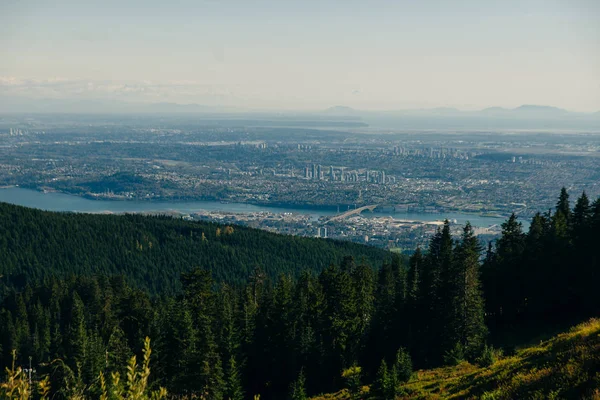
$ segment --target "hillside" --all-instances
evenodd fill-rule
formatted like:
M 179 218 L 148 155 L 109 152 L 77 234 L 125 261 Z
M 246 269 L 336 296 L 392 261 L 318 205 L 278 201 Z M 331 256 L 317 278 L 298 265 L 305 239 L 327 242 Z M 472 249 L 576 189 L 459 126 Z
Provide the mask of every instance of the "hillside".
M 574 327 L 569 331 L 558 335 L 537 345 L 524 347 L 516 351 L 514 355 L 502 358 L 488 367 L 480 367 L 464 362 L 457 366 L 417 371 L 409 382 L 403 385 L 401 391 L 405 395 L 398 397 L 404 399 L 485 399 L 490 400 L 515 399 L 600 399 L 600 319 L 592 319 L 587 322 Z M 346 399 L 350 398 L 346 389 L 334 394 L 315 397 L 312 400 L 339 399 Z
M 214 223 L 194 222 L 171 218 L 136 215 L 109 215 L 48 212 L 0 203 L 0 275 L 3 281 L 19 286 L 30 285 L 50 277 L 64 277 L 72 275 L 123 274 L 131 284 L 154 293 L 169 293 L 179 291 L 179 274 L 196 267 L 210 269 L 216 282 L 222 281 L 234 284 L 245 283 L 253 270 L 259 266 L 271 279 L 282 273 L 297 276 L 302 269 L 318 272 L 331 263 L 339 263 L 344 256 L 352 256 L 358 260 L 364 258 L 372 265 L 379 265 L 390 253 L 372 247 L 337 241 L 279 235 L 259 230 L 236 226 L 228 228 Z

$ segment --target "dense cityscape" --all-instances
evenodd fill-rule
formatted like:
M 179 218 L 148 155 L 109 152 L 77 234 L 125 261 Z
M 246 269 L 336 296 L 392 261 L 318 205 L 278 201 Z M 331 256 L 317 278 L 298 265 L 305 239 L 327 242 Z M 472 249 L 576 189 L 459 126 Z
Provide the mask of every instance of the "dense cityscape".
M 586 192 L 592 199 L 600 195 L 600 137 L 585 133 L 529 132 L 430 132 L 398 131 L 382 133 L 376 130 L 331 128 L 327 129 L 297 127 L 307 123 L 287 122 L 291 126 L 261 127 L 251 123 L 225 119 L 206 121 L 202 119 L 164 120 L 157 117 L 27 117 L 9 116 L 0 120 L 0 186 L 16 186 L 48 192 L 61 192 L 98 200 L 163 202 L 198 200 L 237 203 L 274 207 L 293 207 L 307 212 L 227 215 L 199 210 L 189 217 L 216 220 L 222 219 L 282 233 L 325 237 L 318 229 L 328 225 L 329 237 L 393 248 L 411 248 L 426 241 L 447 213 L 456 213 L 498 219 L 476 224 L 479 234 L 495 236 L 500 233 L 500 223 L 513 212 L 524 220 L 554 206 L 556 186 L 565 186 L 573 193 Z M 355 213 L 343 218 L 309 218 L 310 209 L 339 214 L 369 206 L 365 213 Z M 425 221 L 414 218 L 413 213 L 438 215 Z

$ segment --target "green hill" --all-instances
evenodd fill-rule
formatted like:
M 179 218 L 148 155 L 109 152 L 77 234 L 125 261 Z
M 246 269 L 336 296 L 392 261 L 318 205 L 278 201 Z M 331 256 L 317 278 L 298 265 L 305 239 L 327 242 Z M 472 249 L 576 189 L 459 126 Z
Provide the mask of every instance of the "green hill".
M 123 274 L 129 282 L 152 293 L 173 293 L 180 289 L 179 274 L 196 267 L 210 269 L 216 282 L 225 282 L 233 284 L 245 283 L 255 268 L 260 267 L 271 279 L 282 273 L 296 276 L 303 269 L 318 272 L 331 263 L 339 263 L 344 256 L 352 256 L 358 260 L 364 258 L 372 265 L 379 265 L 390 253 L 376 248 L 346 242 L 280 235 L 243 227 L 227 227 L 214 223 L 186 221 L 169 217 L 133 215 L 107 215 L 48 212 L 0 203 L 0 275 L 4 281 L 17 286 L 31 285 L 51 277 L 64 277 L 74 275 Z
M 600 399 L 600 319 L 592 319 L 537 345 L 523 347 L 510 356 L 502 357 L 489 367 L 480 367 L 465 362 L 453 367 L 446 367 L 415 372 L 412 379 L 401 387 L 402 399 L 482 399 L 493 400 L 518 399 Z M 348 391 L 344 390 L 334 394 L 316 397 L 312 400 L 339 399 L 349 399 Z M 368 392 L 368 386 L 363 391 Z

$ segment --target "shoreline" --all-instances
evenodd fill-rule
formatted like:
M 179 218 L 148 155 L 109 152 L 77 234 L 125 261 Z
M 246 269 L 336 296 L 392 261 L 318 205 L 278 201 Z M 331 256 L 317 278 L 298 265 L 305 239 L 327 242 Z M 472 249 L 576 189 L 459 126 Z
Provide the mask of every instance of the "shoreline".
M 100 197 L 62 191 L 36 188 L 30 188 L 17 185 L 8 185 L 4 186 L 0 186 L 0 190 L 17 189 L 26 190 L 42 194 L 58 194 L 86 200 L 93 202 L 99 202 L 106 201 L 125 204 L 163 204 L 192 203 L 196 202 L 201 203 L 219 203 L 225 205 L 250 206 L 272 209 L 275 214 L 281 209 L 292 209 L 294 213 L 301 213 L 306 210 L 306 213 L 323 211 L 333 213 L 330 215 L 336 215 L 337 205 L 316 205 L 285 203 L 241 202 L 212 199 L 192 198 L 171 198 L 167 199 L 163 198 L 158 199 L 154 198 L 150 199 L 138 198 L 122 198 Z M 390 210 L 382 211 L 373 211 L 368 215 L 379 216 L 386 216 L 420 214 L 432 216 L 439 215 L 442 221 L 444 214 L 461 214 L 466 217 L 471 216 L 481 218 L 488 218 L 498 220 L 498 221 L 507 219 L 510 215 L 478 213 L 470 211 L 452 210 L 447 209 L 443 211 L 430 211 L 424 210 L 412 211 L 394 212 Z M 344 204 L 339 206 L 340 214 L 347 211 L 348 204 Z M 116 212 L 118 211 L 100 210 L 94 212 Z M 138 212 L 147 212 L 150 210 L 141 210 Z M 174 208 L 169 211 L 178 211 Z M 132 212 L 130 211 L 120 211 L 123 212 Z M 154 210 L 158 212 L 161 210 Z

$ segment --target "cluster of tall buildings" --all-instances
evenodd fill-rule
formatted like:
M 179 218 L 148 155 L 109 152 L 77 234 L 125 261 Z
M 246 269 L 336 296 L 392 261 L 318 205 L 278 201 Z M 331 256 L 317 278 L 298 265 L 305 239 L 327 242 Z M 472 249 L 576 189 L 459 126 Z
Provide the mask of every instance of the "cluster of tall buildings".
M 318 227 L 317 229 L 317 233 L 316 237 L 325 238 L 327 238 L 327 227 Z
M 452 148 L 444 148 L 446 147 L 436 148 L 432 147 L 426 148 L 418 148 L 408 149 L 402 146 L 395 146 L 392 152 L 394 156 L 410 156 L 434 158 L 455 158 L 464 159 L 468 160 L 470 157 L 474 157 L 476 154 L 472 152 L 468 152 L 462 151 L 458 149 Z
M 310 166 L 305 167 L 305 178 L 309 179 L 318 180 L 323 180 L 324 176 L 322 166 L 320 165 L 313 164 L 311 168 Z
M 23 130 L 15 128 L 10 128 L 9 132 L 10 136 L 22 136 L 25 132 Z
M 352 182 L 356 182 L 363 181 L 371 183 L 378 183 L 382 184 L 389 183 L 395 183 L 395 177 L 386 176 L 385 171 L 369 170 L 365 170 L 364 175 L 355 170 L 350 171 L 346 171 L 344 167 L 336 167 L 330 166 L 329 171 L 325 174 L 325 169 L 320 165 L 314 164 L 311 166 L 306 166 L 304 172 L 304 179 L 321 180 L 325 180 L 326 177 L 329 181 Z

